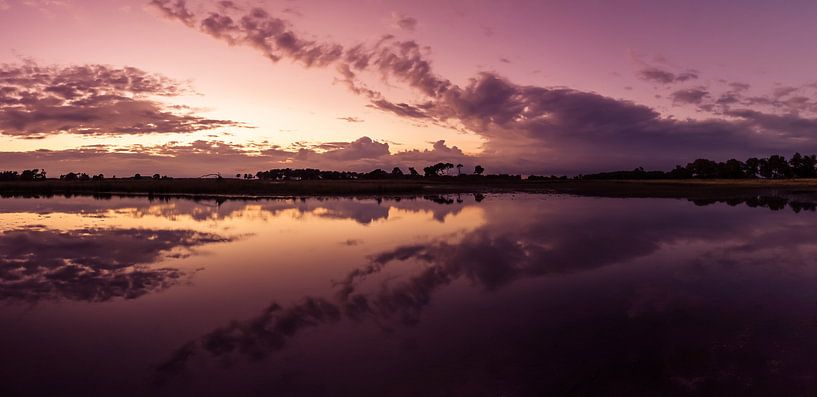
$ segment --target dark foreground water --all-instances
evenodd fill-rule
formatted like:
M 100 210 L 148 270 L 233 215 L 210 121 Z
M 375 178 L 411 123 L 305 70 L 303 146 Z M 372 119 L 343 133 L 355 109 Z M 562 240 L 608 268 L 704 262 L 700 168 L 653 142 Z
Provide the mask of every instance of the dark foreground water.
M 140 198 L 0 199 L 0 395 L 269 395 L 476 396 L 583 395 L 814 395 L 817 383 L 817 214 L 801 208 L 715 204 L 702 206 L 680 199 L 611 199 L 519 195 L 482 197 L 462 196 L 392 200 L 317 199 L 266 201 L 150 201 Z

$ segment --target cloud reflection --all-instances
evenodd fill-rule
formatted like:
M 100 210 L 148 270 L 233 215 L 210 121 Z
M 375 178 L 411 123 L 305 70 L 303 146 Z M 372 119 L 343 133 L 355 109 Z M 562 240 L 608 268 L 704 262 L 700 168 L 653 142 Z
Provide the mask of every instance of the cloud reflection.
M 771 390 L 808 384 L 809 364 L 791 352 L 802 340 L 780 330 L 804 320 L 799 312 L 746 311 L 747 285 L 758 278 L 776 286 L 802 279 L 808 269 L 797 265 L 814 241 L 806 232 L 812 220 L 796 214 L 721 207 L 697 207 L 679 200 L 639 200 L 578 199 L 544 205 L 534 200 L 488 207 L 488 223 L 455 239 L 446 238 L 396 246 L 370 256 L 368 262 L 335 283 L 335 294 L 326 298 L 308 295 L 288 307 L 275 302 L 257 316 L 220 327 L 189 343 L 158 367 L 157 378 L 163 382 L 188 369 L 192 359 L 217 359 L 223 363 L 242 357 L 257 360 L 281 350 L 306 331 L 325 332 L 349 322 L 373 325 L 388 334 L 419 326 L 441 291 L 464 283 L 482 294 L 514 295 L 508 288 L 523 280 L 546 279 L 554 287 L 578 274 L 617 274 L 585 291 L 575 287 L 567 299 L 544 289 L 505 308 L 511 313 L 485 312 L 480 317 L 486 327 L 508 328 L 507 339 L 494 333 L 492 344 L 471 346 L 467 353 L 473 368 L 440 353 L 448 372 L 445 379 L 422 377 L 423 385 L 456 389 L 467 374 L 456 374 L 458 368 L 478 377 L 478 383 L 497 391 L 520 390 L 519 395 L 557 390 L 568 394 L 597 393 L 619 384 L 636 393 L 651 391 L 696 392 Z M 405 352 L 407 367 L 417 371 L 423 353 Z M 790 299 L 796 288 L 766 299 L 765 304 L 779 306 L 779 299 Z M 481 329 L 445 331 L 457 335 L 465 331 L 475 342 L 484 336 Z M 385 269 L 398 266 L 409 274 L 396 281 Z M 452 348 L 443 344 L 417 347 L 421 351 Z M 508 360 L 507 372 L 488 370 Z M 665 254 L 677 249 L 693 251 L 695 255 Z M 620 279 L 632 269 L 640 269 L 634 279 Z M 518 328 L 501 322 L 512 316 Z M 795 229 L 798 239 L 781 232 Z M 446 312 L 457 319 L 459 314 L 447 307 Z M 389 376 L 403 379 L 392 370 Z M 519 210 L 528 217 L 515 217 Z M 599 271 L 616 267 L 612 273 Z
M 46 299 L 60 299 L 99 302 L 116 298 L 133 299 L 148 293 L 165 289 L 178 283 L 186 275 L 183 271 L 173 268 L 157 268 L 148 266 L 165 258 L 177 258 L 190 255 L 193 248 L 206 244 L 230 240 L 213 234 L 182 230 L 113 229 L 86 228 L 66 231 L 53 230 L 33 226 L 0 232 L 0 300 L 10 299 L 34 302 Z

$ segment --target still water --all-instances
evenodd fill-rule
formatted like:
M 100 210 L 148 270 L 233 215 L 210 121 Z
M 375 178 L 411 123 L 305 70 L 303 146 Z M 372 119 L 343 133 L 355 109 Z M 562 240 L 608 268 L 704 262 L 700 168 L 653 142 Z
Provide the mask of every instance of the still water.
M 817 384 L 817 213 L 797 209 L 663 199 L 612 199 L 543 195 L 462 196 L 391 199 L 319 199 L 231 201 L 149 200 L 145 198 L 2 198 L 0 209 L 0 395 L 260 395 L 289 396 L 349 395 L 440 396 L 813 394 Z

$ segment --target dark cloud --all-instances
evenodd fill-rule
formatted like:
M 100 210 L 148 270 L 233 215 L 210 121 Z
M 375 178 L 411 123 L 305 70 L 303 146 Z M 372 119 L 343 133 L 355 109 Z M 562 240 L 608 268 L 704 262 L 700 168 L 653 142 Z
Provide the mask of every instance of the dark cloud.
M 403 14 L 397 13 L 392 13 L 392 18 L 394 23 L 397 28 L 408 31 L 414 31 L 418 23 L 417 19 Z
M 805 84 L 798 86 L 784 86 L 775 88 L 769 93 L 758 95 L 753 95 L 748 92 L 750 85 L 741 83 L 729 83 L 729 89 L 720 95 L 717 101 L 712 104 L 713 108 L 720 113 L 729 113 L 739 107 L 769 114 L 787 114 L 805 117 L 817 115 L 817 102 L 815 98 L 817 91 L 812 84 Z
M 641 79 L 645 80 L 659 83 L 664 84 L 669 84 L 675 82 L 676 74 L 654 67 L 649 67 L 638 71 L 638 75 Z
M 809 152 L 813 146 L 814 135 L 817 130 L 817 118 L 804 118 L 794 114 L 772 114 L 764 113 L 752 110 L 733 110 L 726 113 L 728 115 L 740 118 L 744 120 L 755 128 L 761 130 L 776 134 L 783 139 L 796 140 L 802 140 L 804 144 L 809 145 Z
M 677 74 L 677 75 L 675 79 L 676 82 L 682 82 L 690 80 L 698 79 L 699 76 L 697 71 L 692 70 L 688 70 Z
M 362 137 L 352 142 L 344 144 L 336 149 L 322 153 L 321 156 L 325 157 L 331 160 L 355 160 L 375 158 L 389 155 L 389 147 L 387 143 L 383 143 L 377 142 L 367 137 Z
M 190 255 L 194 247 L 216 242 L 224 242 L 230 239 L 211 234 L 182 230 L 112 229 L 82 229 L 62 231 L 34 227 L 5 230 L 0 235 L 0 299 L 35 301 L 46 299 L 61 299 L 91 301 L 105 301 L 116 298 L 134 299 L 153 291 L 161 290 L 177 284 L 185 274 L 181 270 L 170 268 L 157 268 L 150 265 L 164 258 Z
M 651 82 L 662 84 L 671 84 L 693 80 L 698 78 L 698 72 L 694 70 L 689 70 L 678 73 L 677 74 L 667 70 L 654 66 L 645 66 L 642 70 L 637 71 L 637 75 L 640 79 Z
M 744 91 L 748 90 L 751 86 L 749 84 L 740 82 L 733 82 L 728 85 L 735 91 Z
M 116 135 L 158 133 L 185 133 L 229 126 L 242 126 L 236 122 L 203 118 L 183 107 L 166 105 L 150 98 L 177 96 L 190 90 L 185 85 L 160 75 L 151 74 L 132 67 L 118 68 L 102 65 L 62 66 L 41 66 L 31 60 L 21 64 L 0 64 L 0 134 L 26 138 L 39 137 L 61 133 L 88 135 Z
M 306 67 L 317 66 L 325 66 L 341 59 L 343 47 L 337 44 L 323 43 L 301 38 L 298 34 L 289 29 L 289 23 L 281 19 L 270 16 L 266 11 L 260 8 L 254 8 L 235 19 L 229 15 L 212 12 L 200 22 L 200 30 L 216 38 L 224 40 L 231 44 L 244 44 L 255 48 L 264 53 L 267 58 L 276 62 L 285 57 L 303 63 Z M 177 14 L 165 14 L 168 18 L 178 19 L 185 23 L 183 17 L 188 12 L 185 7 L 181 17 Z M 154 3 L 163 3 L 165 7 L 170 1 L 154 0 Z M 163 4 L 154 4 L 162 10 Z M 221 10 L 225 12 L 232 10 Z
M 674 103 L 679 104 L 700 104 L 709 94 L 707 90 L 703 88 L 693 88 L 689 89 L 683 89 L 675 91 L 671 95 Z
M 153 6 L 158 10 L 166 17 L 178 20 L 189 26 L 193 26 L 195 15 L 187 9 L 186 0 L 151 0 L 149 4 Z M 235 5 L 230 0 L 225 2 L 219 2 L 219 5 L 223 6 L 227 3 L 228 8 Z
M 393 113 L 399 116 L 413 118 L 428 118 L 429 116 L 420 107 L 403 103 L 393 103 L 383 99 L 375 100 L 368 106 L 373 108 Z

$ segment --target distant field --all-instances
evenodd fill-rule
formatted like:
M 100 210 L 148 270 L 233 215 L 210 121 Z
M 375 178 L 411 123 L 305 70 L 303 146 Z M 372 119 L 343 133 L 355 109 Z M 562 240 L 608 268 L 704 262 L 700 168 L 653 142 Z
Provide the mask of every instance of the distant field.
M 750 179 L 684 179 L 682 180 L 590 180 L 568 181 L 548 181 L 537 187 L 544 189 L 550 189 L 555 192 L 588 196 L 613 197 L 656 197 L 696 199 L 731 199 L 763 196 L 782 197 L 813 202 L 817 202 L 817 179 L 782 179 L 772 180 Z
M 519 181 L 488 180 L 477 184 L 452 178 L 388 180 L 333 180 L 275 181 L 226 179 L 182 179 L 151 180 L 113 179 L 98 181 L 68 181 L 56 180 L 34 181 L 8 181 L 0 182 L 0 194 L 89 194 L 106 193 L 110 194 L 199 195 L 255 196 L 332 196 L 440 193 L 506 191 L 513 190 L 519 185 Z
M 189 195 L 216 196 L 319 196 L 400 195 L 425 194 L 515 192 L 542 193 L 558 193 L 593 196 L 614 197 L 734 198 L 761 195 L 813 198 L 817 202 L 817 179 L 757 180 L 703 180 L 699 179 L 681 180 L 567 180 L 521 181 L 481 178 L 428 178 L 393 180 L 354 180 L 288 181 L 280 182 L 256 180 L 222 179 L 181 179 L 151 180 L 111 179 L 100 181 L 63 181 L 54 179 L 42 181 L 0 181 L 0 195 L 98 194 Z

